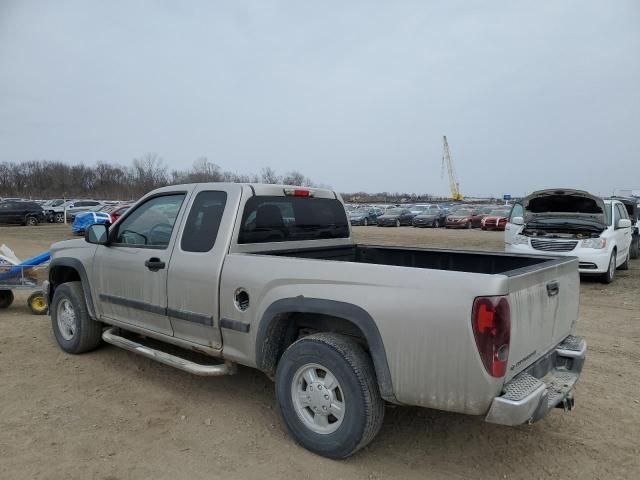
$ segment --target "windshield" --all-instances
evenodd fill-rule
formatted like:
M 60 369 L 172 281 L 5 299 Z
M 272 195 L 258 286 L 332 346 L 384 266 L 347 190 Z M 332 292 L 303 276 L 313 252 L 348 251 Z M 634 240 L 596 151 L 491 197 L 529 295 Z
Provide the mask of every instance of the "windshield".
M 415 213 L 416 212 L 424 212 L 429 210 L 431 208 L 428 206 L 416 206 L 412 208 L 411 211 Z
M 472 211 L 468 209 L 459 209 L 455 211 L 455 215 L 458 216 L 470 216 L 472 215 Z
M 254 196 L 247 201 L 242 218 L 242 224 L 238 240 L 239 244 L 342 238 L 349 238 L 349 228 L 344 208 L 338 199 L 329 199 L 302 197 Z
M 403 209 L 399 208 L 394 208 L 387 210 L 385 213 L 385 215 L 401 215 L 403 211 Z
M 509 211 L 510 210 L 499 209 L 501 210 L 492 210 L 489 214 L 489 216 L 504 217 L 508 217 Z

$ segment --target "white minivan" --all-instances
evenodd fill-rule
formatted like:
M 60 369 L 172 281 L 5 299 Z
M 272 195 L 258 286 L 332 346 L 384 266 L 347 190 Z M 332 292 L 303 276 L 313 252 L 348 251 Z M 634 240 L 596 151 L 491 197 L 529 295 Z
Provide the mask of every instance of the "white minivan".
M 585 191 L 569 189 L 550 189 L 535 192 L 513 205 L 505 230 L 505 251 L 511 253 L 566 256 L 575 256 L 579 258 L 579 273 L 587 275 L 599 275 L 604 283 L 611 283 L 615 278 L 615 269 L 628 270 L 632 233 L 631 222 L 624 204 L 617 200 L 604 200 Z

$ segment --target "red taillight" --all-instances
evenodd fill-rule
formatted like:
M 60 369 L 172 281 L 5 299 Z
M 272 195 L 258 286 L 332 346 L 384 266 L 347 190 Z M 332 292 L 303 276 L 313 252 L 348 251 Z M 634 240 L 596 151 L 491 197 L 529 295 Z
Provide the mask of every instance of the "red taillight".
M 284 189 L 284 191 L 285 195 L 289 196 L 304 197 L 311 197 L 313 196 L 313 192 L 309 190 L 305 189 L 300 189 L 286 188 L 288 189 Z
M 506 296 L 495 296 L 491 297 L 479 297 L 475 299 L 472 314 L 472 327 L 478 351 L 487 372 L 494 377 L 503 377 L 506 372 L 510 339 L 510 309 L 508 300 Z

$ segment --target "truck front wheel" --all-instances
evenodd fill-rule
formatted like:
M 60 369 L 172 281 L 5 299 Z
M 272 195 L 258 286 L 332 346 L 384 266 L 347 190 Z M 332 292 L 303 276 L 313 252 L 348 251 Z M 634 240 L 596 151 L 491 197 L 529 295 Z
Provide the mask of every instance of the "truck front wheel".
M 57 342 L 61 349 L 68 353 L 78 354 L 93 350 L 98 347 L 101 341 L 102 329 L 102 324 L 89 318 L 81 282 L 75 281 L 59 285 L 55 290 L 50 307 L 50 312 L 53 331 Z
M 381 427 L 384 415 L 384 403 L 380 395 L 371 359 L 358 343 L 342 335 L 326 333 L 319 333 L 302 338 L 290 346 L 283 355 L 278 365 L 276 375 L 276 392 L 279 409 L 290 434 L 305 448 L 317 454 L 334 459 L 346 458 L 365 446 L 375 437 Z

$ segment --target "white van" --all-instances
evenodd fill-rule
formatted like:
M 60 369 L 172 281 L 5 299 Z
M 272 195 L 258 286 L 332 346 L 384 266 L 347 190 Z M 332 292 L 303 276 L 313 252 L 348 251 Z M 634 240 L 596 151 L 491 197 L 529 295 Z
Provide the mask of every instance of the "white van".
M 579 273 L 587 275 L 599 275 L 604 283 L 614 282 L 616 269 L 628 270 L 632 233 L 631 222 L 624 204 L 617 200 L 604 200 L 585 191 L 568 189 L 549 189 L 535 192 L 513 205 L 505 230 L 505 251 L 511 253 L 566 256 L 575 256 L 579 258 Z

